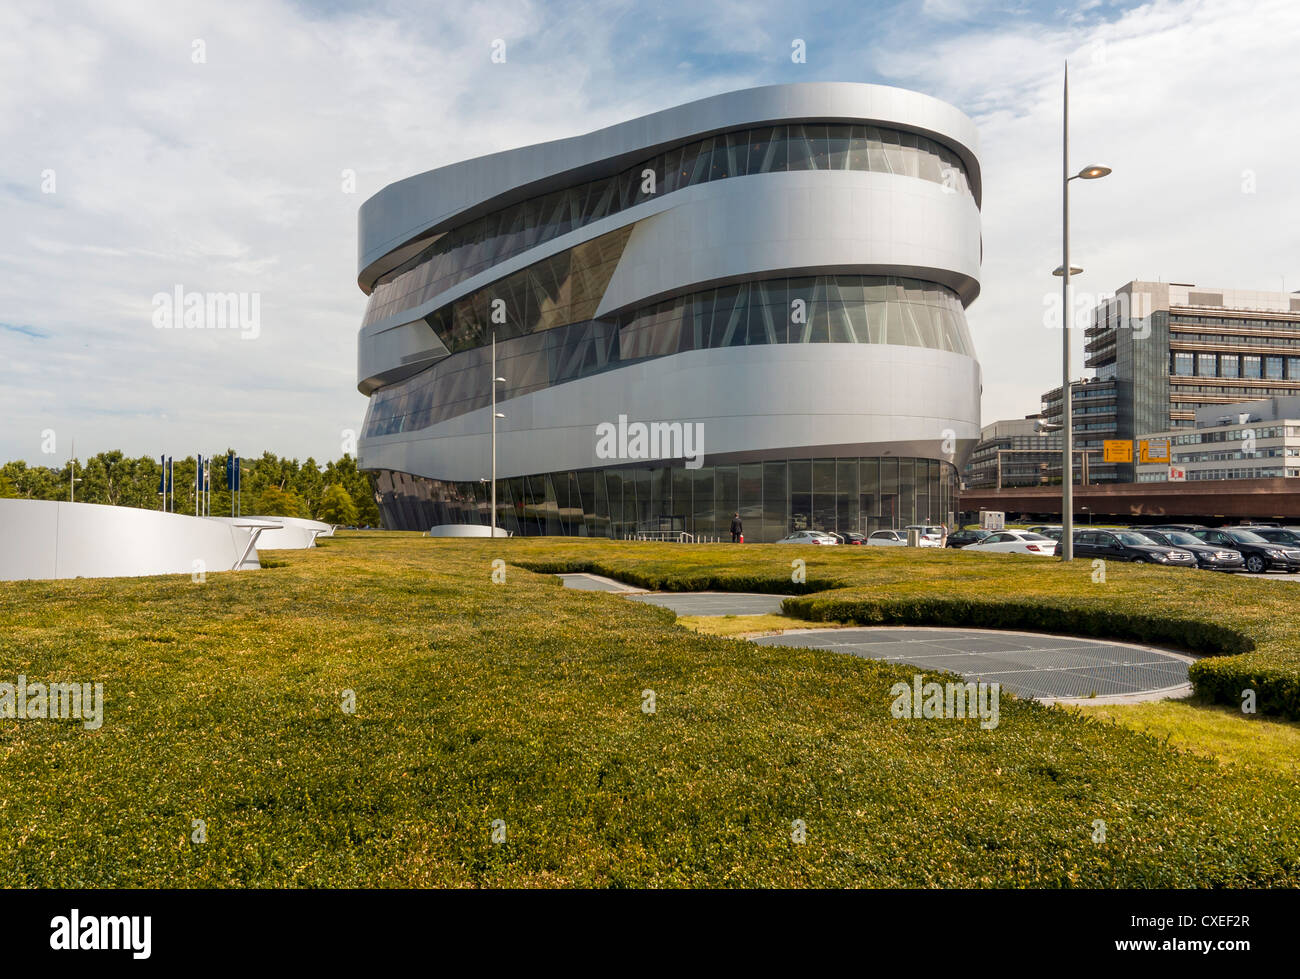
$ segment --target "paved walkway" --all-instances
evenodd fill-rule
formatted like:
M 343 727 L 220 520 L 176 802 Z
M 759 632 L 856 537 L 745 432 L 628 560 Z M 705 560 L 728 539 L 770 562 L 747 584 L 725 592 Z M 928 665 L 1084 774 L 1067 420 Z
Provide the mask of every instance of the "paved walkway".
M 783 599 L 790 596 L 755 593 L 734 593 L 700 592 L 696 593 L 650 593 L 627 596 L 634 600 L 669 608 L 680 616 L 711 616 L 776 614 L 781 612 Z
M 1146 646 L 1043 634 L 994 630 L 927 627 L 875 627 L 871 628 L 801 629 L 752 639 L 760 645 L 825 649 L 872 659 L 911 664 L 923 669 L 959 674 L 968 681 L 998 682 L 1007 692 L 1046 703 L 1126 703 L 1188 696 L 1193 692 L 1186 673 L 1192 657 Z M 566 587 L 621 594 L 630 599 L 669 608 L 680 616 L 744 616 L 779 613 L 784 595 L 713 592 L 683 593 L 652 593 L 600 576 L 584 574 L 560 575 Z
M 896 627 L 793 631 L 752 640 L 761 645 L 825 649 L 873 659 L 911 664 L 923 669 L 953 672 L 970 681 L 996 682 L 1018 696 L 1049 702 L 1121 703 L 1186 696 L 1192 692 L 1186 673 L 1192 657 L 1144 646 L 1043 634 L 976 629 Z

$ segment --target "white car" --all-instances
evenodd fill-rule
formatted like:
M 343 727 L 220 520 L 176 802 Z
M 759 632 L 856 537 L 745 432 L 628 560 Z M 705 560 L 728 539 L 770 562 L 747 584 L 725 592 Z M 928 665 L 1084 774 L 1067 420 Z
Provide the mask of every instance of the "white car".
M 1043 556 L 1054 556 L 1057 548 L 1057 542 L 1048 537 L 1028 531 L 1008 530 L 992 534 L 981 541 L 967 546 L 961 549 L 989 552 L 1009 552 Z
M 907 547 L 907 536 L 905 532 L 894 530 L 879 530 L 870 534 L 866 542 L 868 546 L 888 546 L 893 547 L 898 546 Z
M 906 540 L 906 531 L 917 530 L 920 536 L 919 547 L 943 547 L 945 533 L 942 527 L 933 525 L 917 525 L 907 525 L 904 531 L 904 540 Z
M 794 532 L 775 543 L 782 544 L 805 544 L 821 546 L 836 545 L 840 543 L 839 538 L 827 533 L 808 530 Z

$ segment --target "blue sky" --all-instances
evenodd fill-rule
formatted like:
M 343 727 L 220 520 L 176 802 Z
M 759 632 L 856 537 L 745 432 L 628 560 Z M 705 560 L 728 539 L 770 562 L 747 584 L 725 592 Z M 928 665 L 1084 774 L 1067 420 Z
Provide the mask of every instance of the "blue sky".
M 1300 90 L 1300 6 L 1288 0 L 1162 0 L 1148 4 L 927 2 L 871 3 L 510 3 L 102 2 L 49 4 L 23 0 L 0 7 L 0 409 L 0 458 L 59 463 L 75 437 L 80 454 L 111 448 L 150 454 L 240 449 L 333 459 L 362 420 L 366 400 L 355 391 L 355 338 L 366 299 L 355 286 L 356 210 L 385 183 L 466 157 L 574 134 L 710 94 L 760 84 L 806 80 L 866 81 L 910 87 L 949 100 L 976 120 L 985 180 L 983 293 L 967 313 L 984 369 L 984 421 L 1036 411 L 1038 395 L 1059 380 L 1059 336 L 1042 325 L 1059 257 L 1059 91 L 1062 60 L 1071 58 L 1074 163 L 1107 162 L 1116 174 L 1076 192 L 1073 242 L 1081 292 L 1107 293 L 1135 277 L 1254 289 L 1300 289 L 1300 183 L 1292 177 L 1300 146 L 1293 93 Z M 256 340 L 228 331 L 159 330 L 152 325 L 153 295 L 183 289 L 258 294 L 262 324 Z M 57 434 L 54 458 L 40 455 L 46 429 Z M 807 63 L 790 61 L 795 38 L 806 41 Z M 505 65 L 489 58 L 496 38 L 506 40 Z

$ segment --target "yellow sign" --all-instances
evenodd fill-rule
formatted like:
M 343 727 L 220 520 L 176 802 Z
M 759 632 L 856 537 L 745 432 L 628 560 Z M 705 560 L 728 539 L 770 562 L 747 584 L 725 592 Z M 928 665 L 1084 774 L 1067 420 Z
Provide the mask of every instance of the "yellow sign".
M 1139 462 L 1144 463 L 1170 463 L 1170 457 L 1169 438 L 1161 439 L 1147 439 L 1139 440 Z
M 1105 463 L 1131 463 L 1133 454 L 1133 443 L 1129 440 L 1104 440 L 1103 445 Z

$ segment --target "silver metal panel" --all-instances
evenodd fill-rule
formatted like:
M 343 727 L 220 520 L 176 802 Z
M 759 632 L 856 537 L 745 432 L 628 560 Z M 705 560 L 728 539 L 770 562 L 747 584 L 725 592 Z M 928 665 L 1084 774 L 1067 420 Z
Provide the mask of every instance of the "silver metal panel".
M 596 455 L 596 426 L 625 414 L 630 422 L 675 421 L 704 424 L 704 465 L 719 461 L 813 455 L 892 455 L 947 459 L 958 464 L 979 436 L 979 366 L 974 359 L 945 351 L 890 345 L 816 343 L 721 348 L 684 352 L 559 385 L 498 404 L 506 418 L 498 420 L 498 478 L 620 464 Z M 361 440 L 358 465 L 368 469 L 390 469 L 447 480 L 476 481 L 489 473 L 489 409 L 478 410 L 416 432 Z
M 418 306 L 362 328 L 359 338 L 358 388 L 365 394 L 415 373 L 448 353 L 421 317 L 536 262 L 631 223 L 636 225 L 597 315 L 726 280 L 781 274 L 900 274 L 952 287 L 967 306 L 979 295 L 980 214 L 970 197 L 945 191 L 941 185 L 905 176 L 861 171 L 805 171 L 762 174 L 697 185 L 629 209 L 579 229 L 486 270 Z
M 980 217 L 974 202 L 963 195 L 946 193 L 941 185 L 905 176 L 867 172 L 804 171 L 767 174 L 704 184 L 681 193 L 682 203 L 637 224 L 597 312 L 597 316 L 717 282 L 782 274 L 901 274 L 943 284 L 957 291 L 966 305 L 978 295 L 980 263 Z
M 951 146 L 963 158 L 977 203 L 980 199 L 981 184 L 976 131 L 972 121 L 953 106 L 926 95 L 898 88 L 865 84 L 815 82 L 758 87 L 719 95 L 658 112 L 583 135 L 515 149 L 446 166 L 393 183 L 364 202 L 359 213 L 358 282 L 367 292 L 386 268 L 384 256 L 418 236 L 438 227 L 449 227 L 506 193 L 543 181 L 568 176 L 582 179 L 581 171 L 608 160 L 628 157 L 624 165 L 635 163 L 634 154 L 706 134 L 758 124 L 809 119 L 824 121 L 871 121 L 928 134 Z

